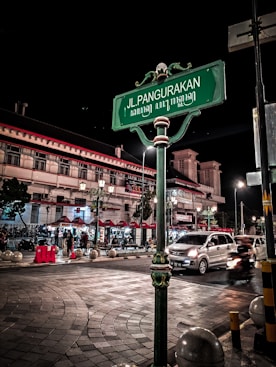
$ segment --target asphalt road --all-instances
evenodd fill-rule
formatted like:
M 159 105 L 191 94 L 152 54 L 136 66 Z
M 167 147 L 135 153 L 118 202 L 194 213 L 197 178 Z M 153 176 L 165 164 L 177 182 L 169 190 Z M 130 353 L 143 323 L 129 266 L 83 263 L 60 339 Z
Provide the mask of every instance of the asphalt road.
M 246 283 L 245 281 L 238 281 L 233 285 L 229 285 L 227 271 L 224 269 L 210 269 L 205 275 L 200 275 L 195 272 L 191 272 L 183 270 L 174 270 L 172 277 L 174 279 L 191 283 L 202 284 L 217 287 L 232 289 L 236 291 L 260 295 L 263 295 L 262 284 L 262 278 L 261 269 L 259 264 L 257 261 L 255 270 L 253 270 L 254 276 L 250 283 Z M 144 274 L 151 274 L 150 265 L 151 267 L 152 257 L 144 258 L 130 259 L 108 263 L 104 262 L 98 263 L 94 263 L 95 267 L 133 271 L 136 272 L 140 272 Z

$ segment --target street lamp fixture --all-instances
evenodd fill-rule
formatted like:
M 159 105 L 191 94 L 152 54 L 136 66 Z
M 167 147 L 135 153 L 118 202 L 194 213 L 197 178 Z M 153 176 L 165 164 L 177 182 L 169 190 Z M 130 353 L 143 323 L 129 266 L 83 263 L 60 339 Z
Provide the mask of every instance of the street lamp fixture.
M 207 209 L 203 210 L 201 214 L 206 220 L 207 217 L 207 230 L 210 231 L 211 229 L 211 219 L 214 219 L 214 214 L 217 210 L 217 208 L 216 206 L 210 207 L 208 205 Z
M 79 190 L 81 191 L 85 191 L 86 189 L 86 183 L 84 182 L 80 182 L 79 186 Z
M 92 190 L 92 194 L 96 195 L 96 207 L 95 220 L 96 218 L 95 226 L 95 230 L 94 243 L 96 249 L 98 242 L 99 220 L 99 206 L 100 200 L 104 198 L 104 196 L 110 196 L 114 191 L 114 186 L 112 186 L 112 185 L 108 187 L 108 191 L 107 193 L 103 190 L 105 186 L 105 180 L 101 179 L 99 180 L 98 181 L 98 189 L 97 189 L 93 192 Z
M 95 224 L 95 234 L 93 244 L 94 242 L 95 247 L 97 247 L 98 240 L 99 222 L 99 207 L 100 201 L 106 196 L 110 197 L 109 196 L 113 194 L 114 190 L 114 186 L 112 185 L 108 187 L 108 192 L 104 191 L 105 184 L 105 180 L 99 178 L 98 183 L 98 188 L 94 189 L 93 188 L 90 192 L 91 196 L 95 196 L 96 197 L 96 201 Z M 80 185 L 80 189 L 81 191 L 85 191 L 86 187 L 86 183 L 81 181 Z
M 244 187 L 245 185 L 243 181 L 238 181 L 234 189 L 234 202 L 235 208 L 234 206 L 235 214 L 235 233 L 236 235 L 238 231 L 237 229 L 238 225 L 237 227 L 237 220 L 238 222 L 237 217 L 237 190 Z

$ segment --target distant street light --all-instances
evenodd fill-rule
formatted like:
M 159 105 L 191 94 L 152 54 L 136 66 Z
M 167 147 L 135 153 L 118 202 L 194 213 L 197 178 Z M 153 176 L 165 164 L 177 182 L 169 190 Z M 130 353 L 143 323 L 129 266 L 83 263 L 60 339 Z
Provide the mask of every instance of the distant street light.
M 238 181 L 234 189 L 234 199 L 235 209 L 234 207 L 235 213 L 235 234 L 237 234 L 237 226 L 238 228 L 237 223 L 237 189 L 239 189 L 245 186 L 244 182 L 242 181 Z

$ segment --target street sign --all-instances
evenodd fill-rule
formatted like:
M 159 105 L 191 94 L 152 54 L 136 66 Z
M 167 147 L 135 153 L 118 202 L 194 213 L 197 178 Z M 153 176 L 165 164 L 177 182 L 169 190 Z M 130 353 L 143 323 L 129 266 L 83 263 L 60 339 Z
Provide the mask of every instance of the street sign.
M 117 96 L 113 99 L 113 106 L 112 129 L 116 131 L 136 126 L 152 123 L 156 117 L 163 116 L 174 117 L 188 113 L 197 110 L 205 109 L 223 102 L 226 98 L 225 87 L 225 66 L 223 61 L 220 60 L 201 67 L 182 72 L 164 79 L 160 82 L 154 82 L 148 85 Z
M 249 47 L 254 46 L 254 43 L 252 31 L 252 20 L 247 20 L 240 23 L 232 25 L 228 27 L 228 48 L 229 52 L 234 52 Z M 260 25 L 259 42 L 261 44 L 269 42 L 276 40 L 276 12 L 260 16 L 259 18 Z

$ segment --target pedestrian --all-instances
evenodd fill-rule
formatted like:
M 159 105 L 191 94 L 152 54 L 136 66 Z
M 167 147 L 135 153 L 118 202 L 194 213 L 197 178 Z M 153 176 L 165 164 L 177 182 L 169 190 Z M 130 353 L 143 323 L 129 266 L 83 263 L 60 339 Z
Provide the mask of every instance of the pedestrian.
M 122 245 L 122 247 L 124 250 L 127 246 L 127 239 L 128 238 L 124 237 L 121 243 Z
M 88 253 L 87 252 L 88 239 L 88 235 L 87 233 L 83 231 L 81 234 L 80 243 L 81 249 L 82 249 L 84 254 Z
M 151 238 L 149 238 L 148 243 L 149 243 L 149 247 L 153 250 L 156 246 L 156 244 L 155 244 L 153 239 Z
M 111 244 L 113 245 L 117 245 L 118 243 L 118 239 L 116 235 L 115 235 L 112 240 Z
M 63 242 L 62 244 L 63 240 L 63 233 L 61 229 L 60 229 L 58 233 L 58 247 L 61 248 L 63 247 Z
M 150 247 L 150 244 L 148 240 L 146 240 L 144 246 L 146 251 L 148 251 L 149 247 Z
M 57 247 L 58 245 L 59 232 L 59 228 L 57 227 L 54 232 L 54 243 Z
M 67 254 L 69 258 L 74 249 L 74 238 L 72 233 L 71 230 L 68 230 L 67 233 L 66 241 L 67 249 Z
M 2 230 L 0 234 L 0 249 L 2 252 L 6 251 L 7 247 L 7 232 L 4 230 Z

